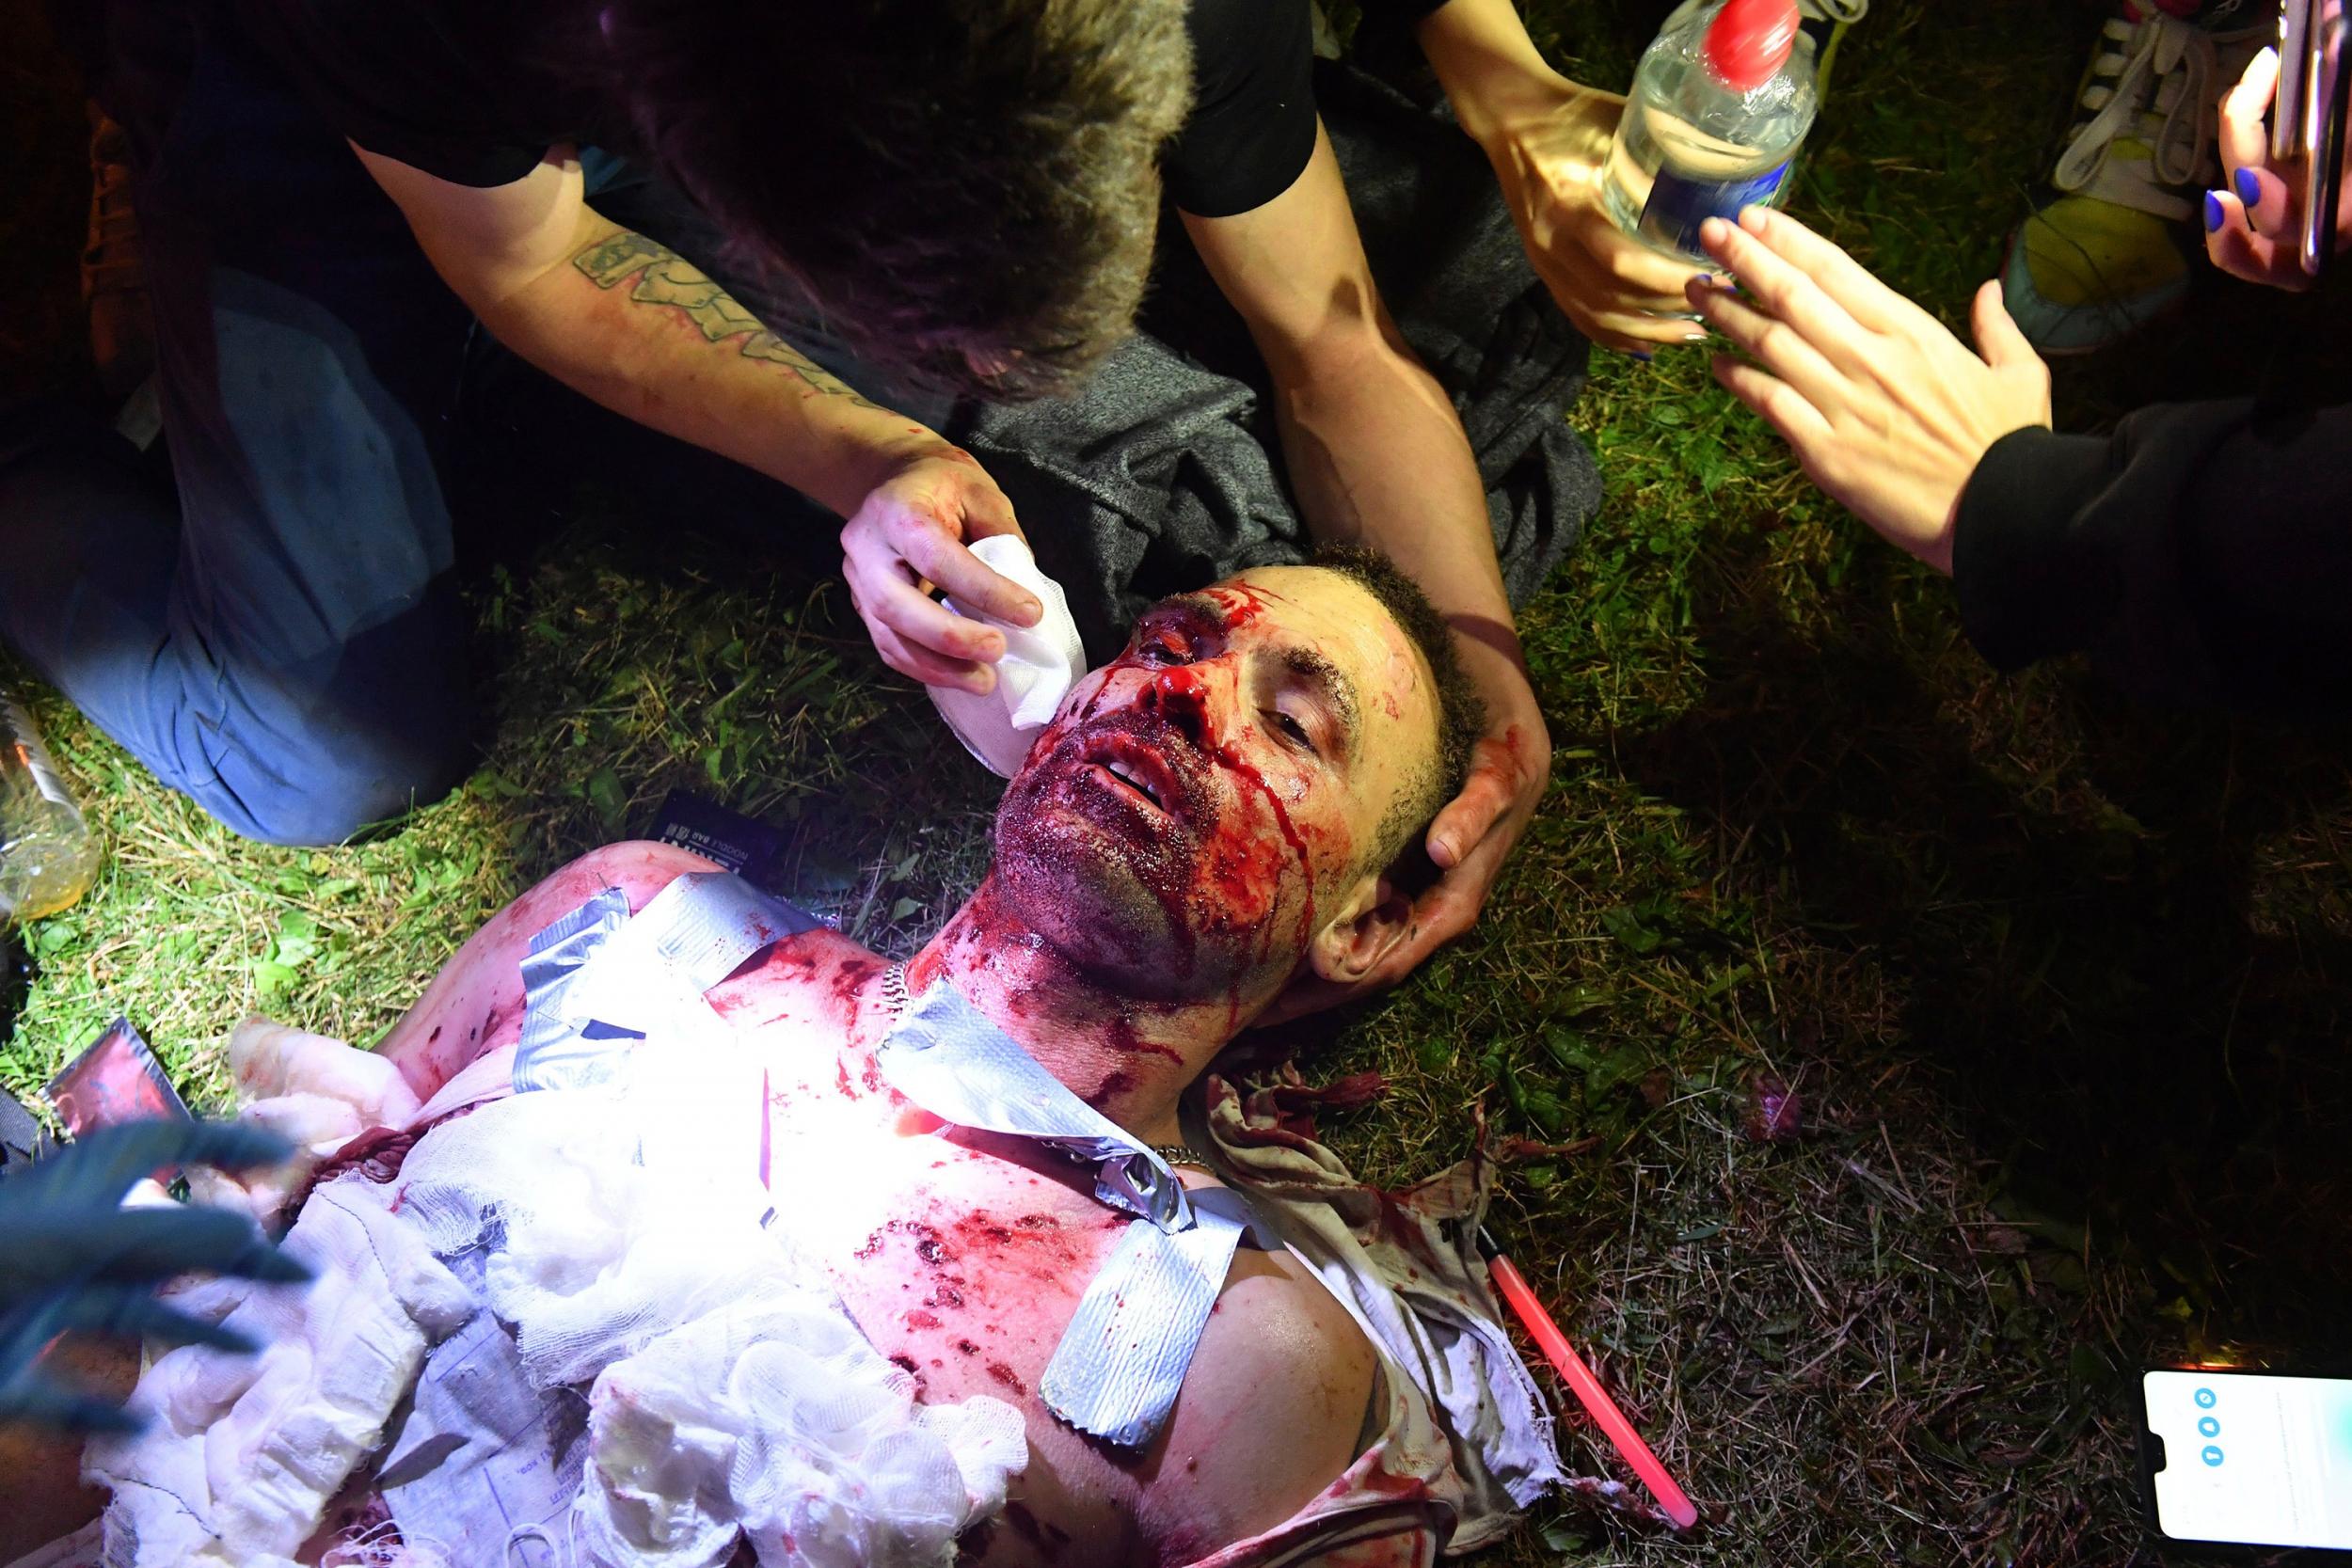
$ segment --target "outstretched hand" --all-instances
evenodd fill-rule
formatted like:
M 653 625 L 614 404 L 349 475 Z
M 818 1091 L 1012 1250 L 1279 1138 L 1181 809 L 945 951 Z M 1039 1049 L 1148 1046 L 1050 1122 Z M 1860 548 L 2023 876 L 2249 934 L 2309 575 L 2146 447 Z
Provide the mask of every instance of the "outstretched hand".
M 137 1181 L 164 1166 L 205 1163 L 233 1169 L 277 1163 L 291 1151 L 276 1135 L 235 1125 L 157 1121 L 132 1122 L 93 1132 L 0 1184 L 0 1421 L 25 1420 L 79 1431 L 132 1431 L 137 1423 L 128 1413 L 51 1379 L 37 1364 L 49 1343 L 65 1331 L 154 1338 L 169 1344 L 203 1344 L 239 1353 L 256 1348 L 245 1336 L 167 1307 L 152 1296 L 153 1287 L 183 1272 L 201 1270 L 277 1284 L 309 1280 L 310 1271 L 266 1242 L 246 1216 L 225 1210 L 182 1205 L 124 1209 L 121 1201 Z
M 973 611 L 1025 626 L 1035 625 L 1043 611 L 1034 595 L 987 566 L 967 546 L 971 541 L 1001 533 L 1021 533 L 1010 501 L 970 454 L 940 441 L 906 456 L 878 483 L 842 530 L 843 566 L 852 601 L 885 664 L 918 682 L 984 694 L 995 687 L 993 664 L 1007 650 L 1002 631 L 951 611 L 930 596 L 935 586 Z
M 1709 218 L 1700 231 L 1708 251 L 1740 280 L 1740 291 L 1705 277 L 1691 282 L 1686 297 L 1703 318 L 1756 361 L 1718 355 L 1711 363 L 1716 379 L 1788 440 L 1807 475 L 1884 537 L 1946 574 L 1951 572 L 1953 532 L 1960 498 L 1979 462 L 1996 439 L 2018 429 L 2051 423 L 2049 372 L 2002 306 L 1998 283 L 1986 283 L 1974 299 L 1974 353 L 1928 312 L 1888 288 L 1839 248 L 1784 214 L 1750 206 L 1735 225 Z

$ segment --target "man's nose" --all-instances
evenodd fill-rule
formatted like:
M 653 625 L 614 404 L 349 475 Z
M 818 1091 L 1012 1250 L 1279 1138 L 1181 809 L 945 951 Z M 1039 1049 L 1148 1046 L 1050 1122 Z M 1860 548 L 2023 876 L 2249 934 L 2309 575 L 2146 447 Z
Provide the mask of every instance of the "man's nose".
M 1194 744 L 1205 746 L 1209 738 L 1209 695 L 1203 673 L 1196 665 L 1174 665 L 1155 670 L 1138 696 L 1137 705 L 1184 733 Z

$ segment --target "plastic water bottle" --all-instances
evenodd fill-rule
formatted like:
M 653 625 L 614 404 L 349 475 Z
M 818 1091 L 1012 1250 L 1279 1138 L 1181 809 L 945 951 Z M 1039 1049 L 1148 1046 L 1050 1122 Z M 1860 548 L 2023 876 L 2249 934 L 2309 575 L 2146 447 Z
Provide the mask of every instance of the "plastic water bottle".
M 0 693 L 0 921 L 27 921 L 55 913 L 76 902 L 93 882 L 101 861 L 101 847 L 76 801 L 61 781 L 37 728 L 23 706 Z
M 1800 16 L 1796 0 L 1717 0 L 1712 4 L 1688 4 L 1676 12 L 1642 57 L 1603 176 L 1604 209 L 1621 230 L 1658 250 L 1704 266 L 1711 263 L 1699 244 L 1698 230 L 1709 215 L 1732 219 L 1746 205 L 1776 205 L 1785 195 L 1792 161 L 1816 115 L 1817 102 L 1810 53 L 1795 50 Z

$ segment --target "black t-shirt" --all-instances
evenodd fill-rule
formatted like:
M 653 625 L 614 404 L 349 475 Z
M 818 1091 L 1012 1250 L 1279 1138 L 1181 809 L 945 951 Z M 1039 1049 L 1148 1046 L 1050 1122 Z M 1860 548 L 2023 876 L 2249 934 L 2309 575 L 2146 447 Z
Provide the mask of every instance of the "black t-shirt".
M 570 87 L 555 65 L 548 16 L 580 9 L 499 0 L 239 0 L 247 28 L 290 73 L 306 99 L 336 130 L 359 147 L 455 183 L 487 188 L 523 178 L 554 144 L 567 142 L 627 150 L 626 128 L 613 109 Z M 1182 209 L 1205 217 L 1249 211 L 1289 188 L 1312 154 L 1316 119 L 1310 84 L 1312 49 L 1309 0 L 1193 0 L 1188 22 L 1195 51 L 1196 103 L 1184 128 L 1165 150 L 1161 166 L 1168 189 Z
M 1194 55 L 1195 103 L 1184 128 L 1164 150 L 1161 165 L 1167 191 L 1180 209 L 1201 217 L 1224 217 L 1254 209 L 1290 188 L 1313 151 L 1317 124 L 1311 81 L 1313 49 L 1310 0 L 1193 0 L 1187 19 Z
M 554 144 L 618 145 L 625 128 L 612 111 L 567 83 L 552 62 L 556 52 L 549 16 L 540 6 L 513 0 L 238 0 L 246 28 L 284 68 L 305 99 L 336 131 L 359 147 L 455 183 L 484 188 L 509 183 L 529 174 Z

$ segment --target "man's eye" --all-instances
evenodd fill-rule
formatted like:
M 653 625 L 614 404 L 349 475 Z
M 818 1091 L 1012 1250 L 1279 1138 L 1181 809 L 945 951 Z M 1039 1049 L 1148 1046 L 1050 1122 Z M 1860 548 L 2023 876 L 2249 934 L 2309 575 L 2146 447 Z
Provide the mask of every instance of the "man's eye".
M 1295 718 L 1279 709 L 1267 710 L 1265 717 L 1269 725 L 1284 737 L 1287 742 L 1311 753 L 1316 753 L 1316 749 L 1307 729 Z
M 1173 636 L 1161 636 L 1146 643 L 1139 649 L 1137 657 L 1145 663 L 1162 666 L 1183 664 L 1190 661 L 1191 654 L 1190 647 Z

